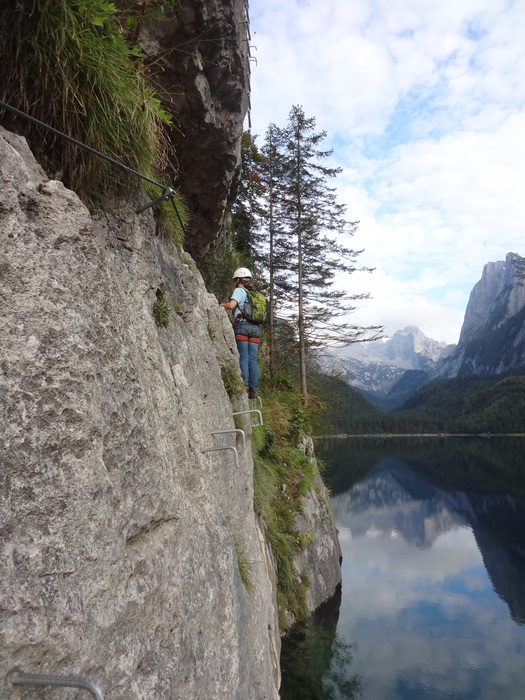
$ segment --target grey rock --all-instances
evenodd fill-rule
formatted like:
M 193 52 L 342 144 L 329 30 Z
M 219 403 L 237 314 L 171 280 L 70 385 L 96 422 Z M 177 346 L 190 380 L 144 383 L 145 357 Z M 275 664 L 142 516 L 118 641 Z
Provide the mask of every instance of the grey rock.
M 301 499 L 303 514 L 296 517 L 296 522 L 303 549 L 295 556 L 295 565 L 300 575 L 307 575 L 310 581 L 307 599 L 308 608 L 312 612 L 332 597 L 341 583 L 341 567 L 342 555 L 330 502 L 330 496 L 320 476 L 316 466 L 316 473 L 314 483 L 314 489 Z M 313 445 L 311 438 L 305 438 L 304 444 L 300 446 L 308 457 L 316 464 Z
M 455 345 L 451 345 L 428 338 L 418 327 L 408 327 L 395 332 L 391 338 L 369 343 L 356 343 L 344 348 L 330 349 L 326 354 L 325 364 L 343 373 L 348 383 L 353 387 L 365 393 L 371 400 L 375 397 L 379 399 L 386 399 L 393 388 L 402 378 L 407 370 L 415 370 L 424 371 L 430 378 L 436 375 L 443 362 L 455 349 Z
M 225 315 L 186 256 L 180 259 L 173 245 L 156 237 L 151 211 L 137 216 L 127 201 L 115 202 L 93 218 L 73 192 L 48 179 L 30 155 L 24 141 L 0 129 L 0 397 L 0 697 L 27 697 L 12 689 L 6 676 L 15 666 L 27 672 L 83 675 L 97 680 L 109 700 L 138 698 L 272 700 L 278 698 L 280 642 L 274 588 L 275 574 L 263 527 L 253 512 L 253 467 L 250 448 L 239 447 L 240 467 L 236 469 L 231 450 L 202 454 L 203 449 L 235 444 L 235 435 L 211 436 L 214 430 L 234 428 L 232 407 L 221 380 L 220 363 L 237 361 L 234 339 Z M 158 289 L 178 305 L 167 328 L 154 325 L 153 307 Z M 234 537 L 249 555 L 254 594 L 244 588 L 237 564 Z
M 173 148 L 171 159 L 179 175 L 178 185 L 185 197 L 192 216 L 186 243 L 195 259 L 199 261 L 210 246 L 223 237 L 228 208 L 236 194 L 240 172 L 240 150 L 244 119 L 249 107 L 250 72 L 249 33 L 244 0 L 181 0 L 165 10 L 162 19 L 145 28 L 139 40 L 150 64 L 149 71 L 164 106 L 174 116 L 174 125 L 168 134 Z
M 458 344 L 453 354 L 445 360 L 439 370 L 439 376 L 450 377 L 469 374 L 496 375 L 525 365 L 525 305 L 524 258 L 514 253 L 508 253 L 505 261 L 489 262 L 484 266 L 481 278 L 471 291 Z

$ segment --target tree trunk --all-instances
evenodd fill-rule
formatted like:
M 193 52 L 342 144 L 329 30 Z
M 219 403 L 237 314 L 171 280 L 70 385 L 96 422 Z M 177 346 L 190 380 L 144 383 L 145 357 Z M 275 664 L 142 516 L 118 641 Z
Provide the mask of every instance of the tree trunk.
M 299 345 L 299 360 L 300 378 L 301 392 L 306 400 L 307 394 L 306 365 L 306 351 L 305 328 L 303 304 L 303 268 L 301 220 L 299 216 L 298 235 L 298 323 Z
M 270 297 L 269 302 L 269 365 L 270 377 L 274 378 L 276 365 L 275 354 L 275 321 L 274 312 L 275 308 L 274 269 L 274 233 L 273 210 L 272 193 L 270 190 L 269 228 L 269 260 L 270 264 L 269 275 Z

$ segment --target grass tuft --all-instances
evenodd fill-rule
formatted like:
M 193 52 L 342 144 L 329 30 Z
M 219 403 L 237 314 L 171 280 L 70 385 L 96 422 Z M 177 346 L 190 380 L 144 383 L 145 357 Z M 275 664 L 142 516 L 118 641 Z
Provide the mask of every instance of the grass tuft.
M 143 74 L 142 58 L 137 50 L 130 49 L 112 21 L 116 9 L 112 3 L 101 0 L 29 0 L 16 3 L 3 2 L 0 8 L 0 93 L 2 100 L 99 151 L 148 176 L 161 171 L 165 165 L 166 143 L 161 124 L 170 120 Z M 46 130 L 17 120 L 17 126 L 23 129 L 37 155 L 52 154 L 44 164 L 87 201 L 92 202 L 102 197 L 108 187 L 128 180 L 122 171 Z
M 246 394 L 246 388 L 241 376 L 239 370 L 230 365 L 223 365 L 221 368 L 221 377 L 227 393 L 230 399 L 236 396 Z
M 245 549 L 242 545 L 238 537 L 233 536 L 234 544 L 236 552 L 239 571 L 242 583 L 249 594 L 253 595 L 254 588 L 252 572 L 252 564 L 246 553 Z

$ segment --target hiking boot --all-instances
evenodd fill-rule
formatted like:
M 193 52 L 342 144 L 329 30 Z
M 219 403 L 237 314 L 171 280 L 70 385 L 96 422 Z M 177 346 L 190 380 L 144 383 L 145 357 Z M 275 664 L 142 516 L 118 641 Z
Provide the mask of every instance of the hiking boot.
M 249 388 L 248 393 L 248 398 L 251 399 L 256 399 L 257 397 L 257 389 L 255 388 Z

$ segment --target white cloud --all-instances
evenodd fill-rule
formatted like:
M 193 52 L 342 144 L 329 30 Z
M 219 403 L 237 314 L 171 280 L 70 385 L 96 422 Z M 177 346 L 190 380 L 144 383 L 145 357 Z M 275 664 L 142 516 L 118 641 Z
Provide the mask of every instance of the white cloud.
M 359 262 L 378 269 L 373 276 L 343 282 L 354 290 L 357 281 L 366 285 L 357 291 L 371 291 L 375 299 L 364 302 L 354 317 L 365 324 L 382 322 L 389 332 L 414 324 L 438 340 L 457 341 L 469 291 L 478 280 L 485 262 L 503 259 L 508 251 L 525 254 L 521 243 L 525 221 L 521 190 L 525 177 L 525 43 L 521 37 L 525 23 L 525 3 L 502 0 L 442 0 L 430 3 L 408 0 L 305 1 L 252 0 L 250 7 L 253 42 L 258 65 L 252 64 L 252 126 L 260 141 L 270 122 L 283 127 L 293 104 L 302 104 L 307 116 L 316 116 L 318 130 L 329 134 L 325 145 L 334 147 L 333 162 L 345 170 L 336 182 L 340 200 L 348 204 L 348 218 L 362 221 L 351 245 L 366 249 Z
M 520 652 L 520 630 L 506 613 L 504 604 L 492 590 L 471 528 L 462 527 L 444 533 L 427 549 L 419 549 L 400 538 L 393 539 L 387 531 L 374 538 L 344 536 L 340 541 L 343 552 L 343 590 L 347 590 L 350 603 L 342 606 L 338 626 L 338 634 L 354 645 L 354 663 L 350 669 L 354 674 L 366 669 L 366 674 L 362 678 L 365 696 L 378 699 L 391 696 L 398 679 L 414 687 L 428 687 L 445 695 L 471 694 L 475 688 L 478 699 L 489 700 L 494 697 L 509 697 L 508 693 L 522 686 L 523 674 Z M 477 591 L 469 596 L 465 591 Z

